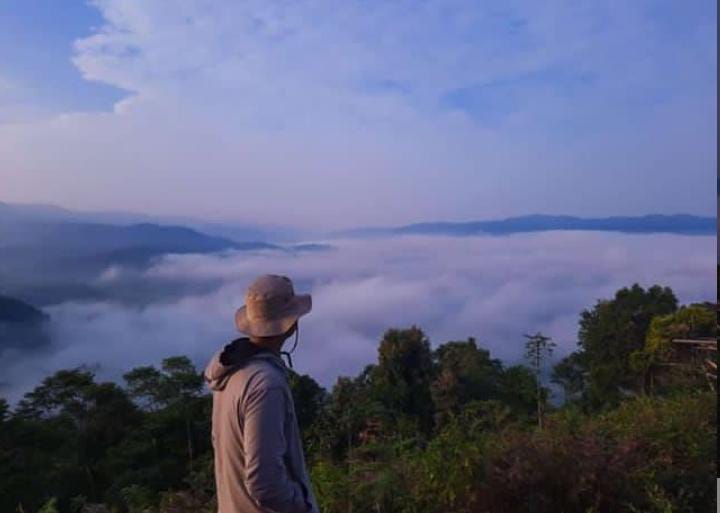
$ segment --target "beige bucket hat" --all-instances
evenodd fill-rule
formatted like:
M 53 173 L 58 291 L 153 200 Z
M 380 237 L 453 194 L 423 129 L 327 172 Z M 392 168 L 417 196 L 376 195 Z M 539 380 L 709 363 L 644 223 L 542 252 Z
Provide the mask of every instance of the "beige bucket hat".
M 263 337 L 276 336 L 287 332 L 298 319 L 312 310 L 312 300 L 310 294 L 296 295 L 291 280 L 285 276 L 271 275 L 263 275 L 256 279 L 247 290 L 245 296 L 245 305 L 236 311 L 235 320 L 238 330 L 250 336 Z

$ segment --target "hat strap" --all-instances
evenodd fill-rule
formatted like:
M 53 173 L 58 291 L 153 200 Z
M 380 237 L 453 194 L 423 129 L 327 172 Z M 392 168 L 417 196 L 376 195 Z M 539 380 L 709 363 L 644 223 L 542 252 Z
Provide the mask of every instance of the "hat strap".
M 299 333 L 299 323 L 296 323 L 295 332 L 295 340 L 293 345 L 290 351 L 281 351 L 280 354 L 286 356 L 288 360 L 288 365 L 290 369 L 293 369 L 291 354 L 295 351 L 298 343 Z

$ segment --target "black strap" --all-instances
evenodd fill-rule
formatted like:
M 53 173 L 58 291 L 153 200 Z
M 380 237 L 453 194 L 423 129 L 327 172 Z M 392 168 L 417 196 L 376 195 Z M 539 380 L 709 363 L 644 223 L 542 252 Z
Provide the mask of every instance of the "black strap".
M 297 346 L 299 337 L 299 324 L 296 324 L 295 329 L 295 340 L 293 345 L 290 351 L 281 351 L 280 354 L 287 357 L 288 361 L 288 365 L 290 369 L 293 369 L 291 354 L 294 352 Z

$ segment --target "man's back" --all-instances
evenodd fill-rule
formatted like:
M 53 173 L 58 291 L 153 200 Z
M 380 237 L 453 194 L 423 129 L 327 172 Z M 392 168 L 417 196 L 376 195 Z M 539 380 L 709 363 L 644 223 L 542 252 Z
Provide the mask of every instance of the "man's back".
M 205 371 L 206 380 L 213 391 L 212 437 L 215 454 L 215 470 L 219 513 L 283 513 L 318 512 L 305 467 L 300 436 L 291 395 L 282 361 L 277 354 L 266 351 L 257 351 L 247 339 L 240 339 L 213 358 Z

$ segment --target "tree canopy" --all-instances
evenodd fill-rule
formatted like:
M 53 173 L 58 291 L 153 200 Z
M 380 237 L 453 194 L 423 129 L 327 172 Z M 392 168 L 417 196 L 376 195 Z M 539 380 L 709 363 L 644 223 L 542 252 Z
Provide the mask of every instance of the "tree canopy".
M 327 391 L 311 377 L 290 372 L 289 378 L 317 497 L 324 512 L 456 513 L 594 511 L 665 513 L 707 511 L 714 506 L 717 396 L 702 386 L 671 380 L 647 395 L 641 394 L 648 368 L 637 365 L 662 356 L 672 338 L 715 336 L 715 311 L 702 304 L 679 307 L 672 290 L 657 286 L 645 289 L 634 284 L 580 314 L 578 349 L 559 362 L 553 370 L 553 380 L 565 388 L 567 402 L 544 413 L 543 430 L 537 428 L 538 391 L 547 394 L 542 370 L 551 340 L 540 332 L 527 337 L 529 365 L 505 365 L 473 337 L 434 345 L 420 328 L 390 329 L 379 338 L 377 359 L 355 377 L 342 377 Z M 183 355 L 164 359 L 159 366 L 142 366 L 126 372 L 123 384 L 100 381 L 88 368 L 61 370 L 46 378 L 14 406 L 0 398 L 0 511 L 32 513 L 210 513 L 215 511 L 210 422 L 211 399 L 193 362 Z
M 643 389 L 643 374 L 631 365 L 630 355 L 644 347 L 648 330 L 653 317 L 674 313 L 679 305 L 671 288 L 654 285 L 646 290 L 636 283 L 632 287 L 619 289 L 611 300 L 599 300 L 594 307 L 583 311 L 580 316 L 578 336 L 578 351 L 565 358 L 556 369 L 553 377 L 554 381 L 563 385 L 569 397 L 580 394 L 586 405 L 595 408 L 616 405 L 622 397 L 636 393 Z

